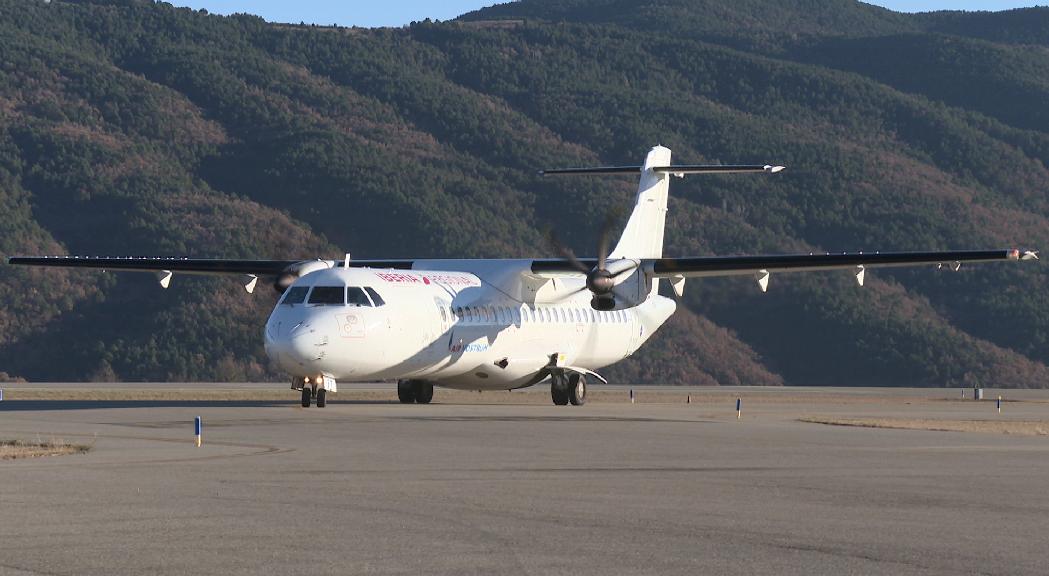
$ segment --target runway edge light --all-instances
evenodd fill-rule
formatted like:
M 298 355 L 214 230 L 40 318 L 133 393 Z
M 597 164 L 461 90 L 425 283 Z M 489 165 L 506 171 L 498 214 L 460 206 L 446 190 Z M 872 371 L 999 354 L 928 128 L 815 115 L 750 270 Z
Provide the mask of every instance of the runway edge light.
M 741 397 L 738 397 L 737 400 L 736 404 L 737 420 L 741 420 Z
M 202 445 L 202 422 L 201 417 L 197 416 L 195 419 L 195 438 L 196 446 L 199 447 Z

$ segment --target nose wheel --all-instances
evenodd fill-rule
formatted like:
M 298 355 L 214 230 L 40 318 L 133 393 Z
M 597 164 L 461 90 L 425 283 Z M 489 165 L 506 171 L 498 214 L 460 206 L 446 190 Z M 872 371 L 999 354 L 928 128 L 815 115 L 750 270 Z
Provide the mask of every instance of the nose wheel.
M 330 385 L 332 392 L 336 391 L 334 380 L 329 378 L 316 377 L 315 379 L 301 378 L 295 378 L 292 385 L 293 389 L 301 389 L 301 403 L 302 407 L 307 408 L 316 400 L 316 406 L 320 408 L 326 407 L 327 385 Z M 323 378 L 324 384 L 320 383 Z

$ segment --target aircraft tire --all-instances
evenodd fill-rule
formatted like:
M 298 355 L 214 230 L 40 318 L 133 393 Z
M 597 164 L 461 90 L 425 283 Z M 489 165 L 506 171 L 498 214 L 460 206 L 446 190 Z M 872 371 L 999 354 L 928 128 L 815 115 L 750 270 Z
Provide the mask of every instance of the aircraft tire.
M 322 408 L 326 406 L 326 389 L 322 388 L 317 390 L 316 397 L 316 407 Z
M 308 408 L 310 406 L 312 398 L 312 392 L 309 387 L 303 387 L 302 392 L 302 407 Z
M 398 400 L 404 404 L 409 404 L 415 402 L 415 389 L 411 380 L 399 380 L 397 386 Z
M 434 388 L 433 385 L 424 381 L 418 380 L 414 382 L 414 390 L 415 402 L 421 404 L 429 404 L 432 400 L 434 392 Z
M 568 379 L 567 393 L 570 403 L 575 406 L 580 406 L 586 403 L 587 389 L 586 379 L 582 376 L 578 374 L 572 374 Z
M 569 404 L 569 397 L 568 382 L 565 377 L 559 375 L 553 377 L 551 380 L 551 397 L 554 404 L 559 406 L 563 406 Z

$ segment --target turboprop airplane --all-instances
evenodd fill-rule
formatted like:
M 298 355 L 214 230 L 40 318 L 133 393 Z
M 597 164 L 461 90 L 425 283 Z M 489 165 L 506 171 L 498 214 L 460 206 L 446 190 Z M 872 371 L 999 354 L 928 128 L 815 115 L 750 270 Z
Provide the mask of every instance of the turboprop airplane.
M 649 152 L 643 165 L 549 170 L 542 174 L 641 174 L 633 210 L 615 247 L 609 252 L 604 234 L 595 259 L 577 259 L 567 250 L 558 259 L 500 259 L 352 260 L 348 254 L 341 260 L 235 260 L 170 258 L 46 257 L 12 257 L 10 264 L 154 272 L 165 289 L 175 273 L 240 275 L 247 292 L 252 293 L 260 277 L 270 279 L 281 295 L 266 324 L 264 332 L 266 354 L 292 377 L 292 389 L 301 390 L 302 406 L 325 406 L 327 392 L 337 392 L 337 382 L 396 380 L 400 402 L 430 403 L 435 386 L 473 390 L 506 390 L 532 386 L 548 380 L 554 405 L 584 405 L 589 379 L 608 382 L 595 371 L 632 355 L 676 310 L 676 300 L 659 295 L 659 279 L 667 279 L 678 298 L 683 294 L 685 278 L 751 275 L 765 292 L 772 273 L 839 269 L 851 272 L 861 287 L 868 268 L 921 265 L 958 270 L 962 263 L 1038 259 L 1037 251 L 1003 250 L 662 258 L 670 175 L 744 173 L 775 174 L 784 168 L 770 165 L 671 165 L 671 150 L 658 145 Z

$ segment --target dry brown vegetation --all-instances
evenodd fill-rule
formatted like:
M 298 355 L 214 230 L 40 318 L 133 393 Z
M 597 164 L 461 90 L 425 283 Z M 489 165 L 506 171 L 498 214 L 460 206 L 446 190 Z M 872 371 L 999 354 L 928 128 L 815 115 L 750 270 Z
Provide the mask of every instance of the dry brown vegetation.
M 7 460 L 48 456 L 55 456 L 81 453 L 89 451 L 91 446 L 79 444 L 72 444 L 53 439 L 48 441 L 0 440 L 0 460 Z
M 982 420 L 902 418 L 849 418 L 827 417 L 805 417 L 799 421 L 828 425 L 938 431 L 996 433 L 1017 435 L 1038 436 L 1049 435 L 1049 421 Z

